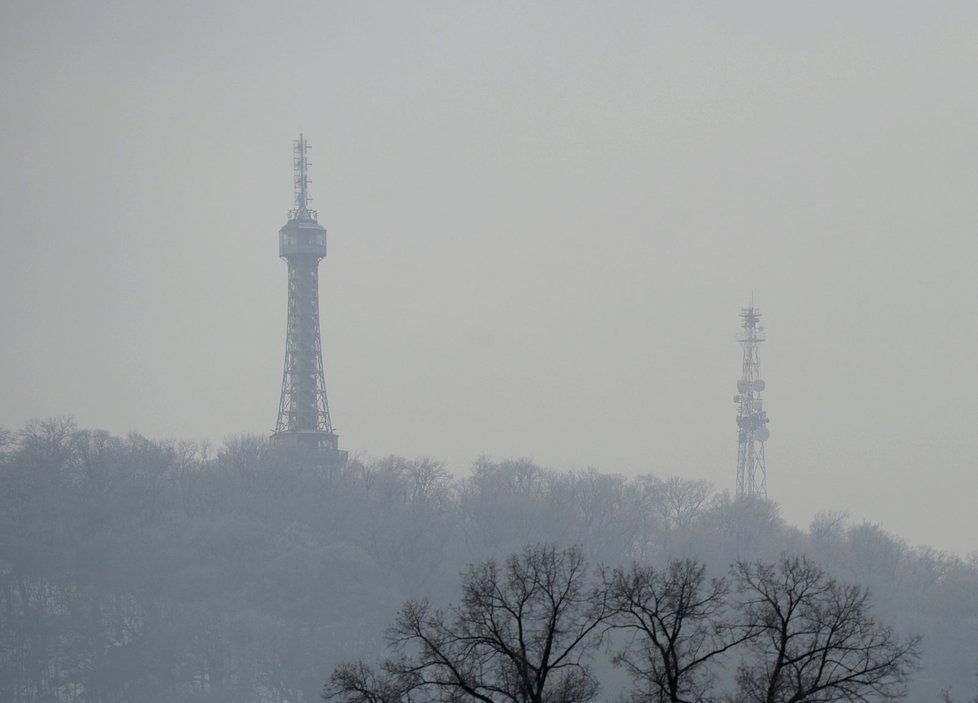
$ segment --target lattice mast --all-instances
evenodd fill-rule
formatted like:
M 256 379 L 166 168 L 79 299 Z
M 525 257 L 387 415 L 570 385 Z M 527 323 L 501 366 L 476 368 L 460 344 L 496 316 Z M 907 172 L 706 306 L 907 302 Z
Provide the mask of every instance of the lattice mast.
M 742 374 L 737 383 L 738 394 L 733 399 L 738 405 L 737 425 L 739 442 L 736 496 L 767 496 L 766 469 L 764 447 L 770 433 L 767 427 L 768 421 L 761 396 L 766 384 L 760 377 L 758 345 L 765 340 L 764 329 L 759 323 L 761 314 L 751 301 L 751 307 L 742 309 L 740 314 L 742 330 L 738 340 L 743 346 Z
M 326 255 L 326 230 L 317 222 L 318 212 L 309 208 L 308 175 L 310 146 L 301 134 L 294 144 L 294 166 L 295 208 L 290 211 L 288 222 L 279 232 L 280 255 L 288 264 L 288 316 L 285 359 L 279 411 L 273 438 L 291 438 L 327 449 L 338 450 L 338 438 L 332 426 L 326 392 L 320 334 L 318 264 Z

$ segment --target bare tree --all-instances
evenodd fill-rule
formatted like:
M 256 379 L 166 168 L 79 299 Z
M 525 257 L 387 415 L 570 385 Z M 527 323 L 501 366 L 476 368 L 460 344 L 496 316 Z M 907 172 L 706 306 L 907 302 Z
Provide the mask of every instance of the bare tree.
M 871 616 L 867 591 L 860 586 L 839 584 L 816 565 L 805 558 L 791 558 L 776 564 L 738 562 L 734 567 L 745 623 L 759 630 L 759 636 L 750 642 L 755 657 L 739 667 L 737 680 L 740 700 L 752 703 L 818 703 L 898 700 L 904 695 L 909 676 L 915 668 L 919 638 L 901 639 Z
M 354 703 L 399 703 L 409 700 L 410 693 L 417 685 L 417 677 L 400 675 L 385 671 L 379 673 L 362 661 L 340 665 L 333 673 L 322 697 L 327 700 L 337 698 Z
M 501 566 L 492 560 L 470 568 L 463 578 L 461 603 L 445 611 L 433 610 L 426 601 L 408 601 L 402 608 L 387 638 L 395 656 L 384 663 L 380 673 L 361 663 L 344 665 L 335 670 L 323 696 L 355 703 L 391 703 L 407 701 L 480 701 L 484 703 L 586 703 L 595 697 L 598 686 L 586 663 L 608 612 L 600 590 L 590 588 L 587 565 L 579 548 L 558 549 L 552 546 L 536 546 L 508 558 Z
M 664 524 L 667 530 L 678 530 L 687 529 L 701 512 L 712 492 L 712 487 L 708 482 L 700 480 L 688 480 L 674 475 L 663 482 L 661 492 L 661 503 L 660 508 Z
M 614 613 L 611 619 L 612 627 L 632 632 L 633 637 L 627 646 L 615 653 L 613 661 L 627 671 L 636 684 L 631 694 L 631 700 L 659 703 L 704 703 L 713 700 L 711 691 L 715 677 L 711 667 L 719 657 L 751 636 L 751 629 L 733 625 L 727 617 L 729 585 L 726 579 L 706 580 L 704 564 L 689 559 L 671 561 L 664 571 L 636 563 L 629 569 L 616 569 L 606 580 L 609 605 Z

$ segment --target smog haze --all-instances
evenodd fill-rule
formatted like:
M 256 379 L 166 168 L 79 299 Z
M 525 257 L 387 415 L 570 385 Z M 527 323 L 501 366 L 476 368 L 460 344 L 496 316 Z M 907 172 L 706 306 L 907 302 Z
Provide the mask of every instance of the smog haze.
M 0 155 L 2 427 L 17 429 L 29 418 L 71 414 L 84 427 L 220 442 L 229 435 L 272 432 L 282 377 L 286 313 L 286 267 L 278 257 L 277 234 L 292 206 L 292 141 L 301 130 L 312 144 L 310 193 L 328 234 L 328 255 L 320 267 L 323 350 L 333 422 L 350 456 L 431 456 L 461 474 L 479 457 L 529 457 L 546 466 L 703 479 L 733 490 L 737 456 L 738 314 L 754 297 L 768 334 L 760 350 L 771 439 L 766 444 L 769 494 L 789 521 L 804 526 L 818 510 L 845 510 L 909 540 L 964 554 L 978 549 L 978 363 L 978 298 L 976 294 L 978 159 L 978 6 L 973 3 L 455 3 L 114 3 L 7 2 L 0 11 Z

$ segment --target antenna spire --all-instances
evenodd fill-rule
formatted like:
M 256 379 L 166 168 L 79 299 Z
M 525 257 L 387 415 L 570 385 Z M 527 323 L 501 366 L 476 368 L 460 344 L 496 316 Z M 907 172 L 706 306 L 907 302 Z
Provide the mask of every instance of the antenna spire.
M 308 193 L 308 187 L 311 182 L 308 176 L 308 170 L 311 163 L 308 158 L 308 153 L 311 147 L 300 132 L 299 138 L 294 141 L 294 171 L 295 207 L 289 214 L 289 222 L 297 222 L 306 221 L 317 222 L 318 212 L 309 208 L 310 197 Z

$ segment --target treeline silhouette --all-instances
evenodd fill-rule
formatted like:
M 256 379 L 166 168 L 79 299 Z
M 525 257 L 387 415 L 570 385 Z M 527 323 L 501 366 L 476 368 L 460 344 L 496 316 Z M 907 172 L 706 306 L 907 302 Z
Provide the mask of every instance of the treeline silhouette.
M 870 615 L 870 598 L 864 587 L 841 584 L 806 557 L 787 557 L 776 563 L 737 561 L 729 577 L 707 578 L 705 565 L 692 559 L 672 559 L 661 568 L 634 562 L 627 568 L 590 570 L 579 546 L 533 545 L 501 562 L 494 559 L 472 567 L 463 575 L 461 602 L 447 609 L 434 609 L 427 600 L 405 602 L 387 636 L 389 657 L 376 668 L 363 661 L 344 664 L 333 672 L 323 698 L 350 703 L 441 703 L 445 701 L 472 701 L 476 703 L 589 703 L 597 699 L 601 687 L 592 662 L 603 645 L 632 681 L 621 703 L 828 703 L 836 701 L 895 701 L 903 697 L 916 662 L 919 638 L 901 638 Z M 723 691 L 717 679 L 725 661 L 737 657 L 733 694 Z
M 470 565 L 522 553 L 528 544 L 578 545 L 585 561 L 613 569 L 635 563 L 663 568 L 671 559 L 691 559 L 705 565 L 707 577 L 721 577 L 734 561 L 778 563 L 784 555 L 804 557 L 841 582 L 863 585 L 872 595 L 872 615 L 901 636 L 922 635 L 919 669 L 911 680 L 910 701 L 937 701 L 945 688 L 962 699 L 973 692 L 978 649 L 978 561 L 906 544 L 874 525 L 850 523 L 842 514 L 820 514 L 805 531 L 784 523 L 774 502 L 735 499 L 703 482 L 650 476 L 627 478 L 594 470 L 553 472 L 526 460 L 476 463 L 467 477 L 453 477 L 435 460 L 397 458 L 326 465 L 316 455 L 250 435 L 231 439 L 217 450 L 204 443 L 156 440 L 78 429 L 69 418 L 53 418 L 0 433 L 0 701 L 168 702 L 173 701 L 315 701 L 330 675 L 343 662 L 383 658 L 385 632 L 404 601 L 427 599 L 437 607 L 459 600 L 458 575 Z M 626 683 L 598 661 L 602 699 L 613 699 Z

